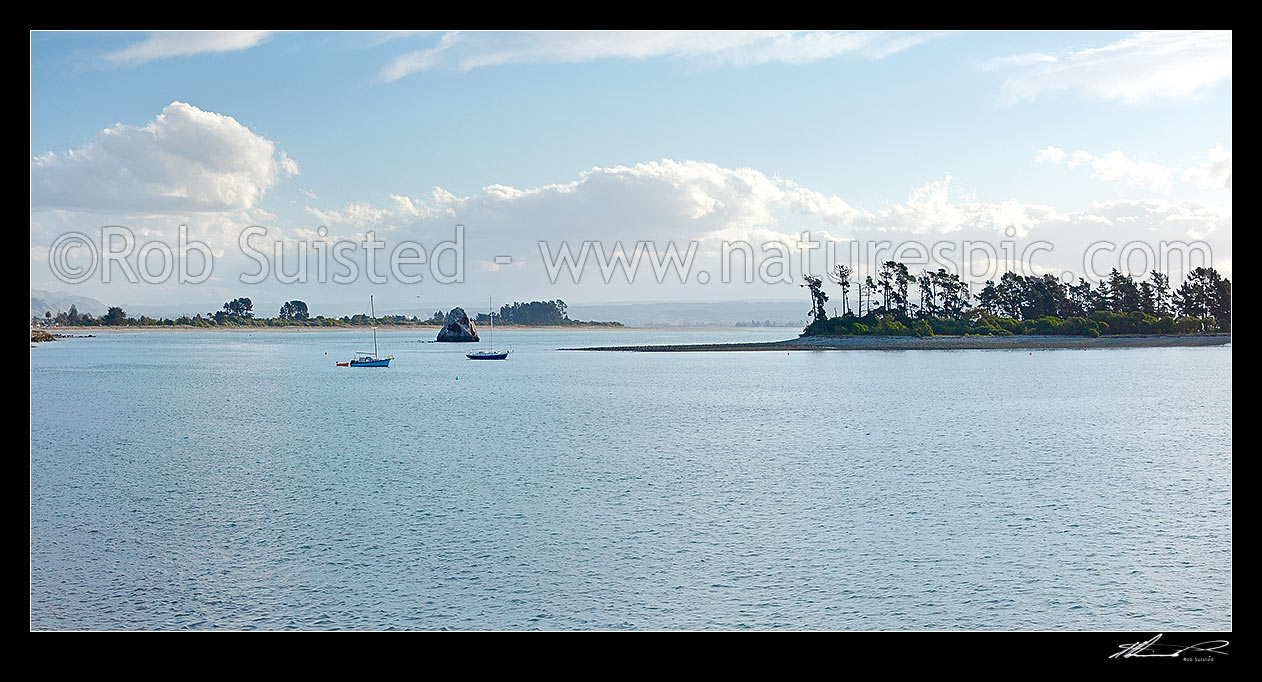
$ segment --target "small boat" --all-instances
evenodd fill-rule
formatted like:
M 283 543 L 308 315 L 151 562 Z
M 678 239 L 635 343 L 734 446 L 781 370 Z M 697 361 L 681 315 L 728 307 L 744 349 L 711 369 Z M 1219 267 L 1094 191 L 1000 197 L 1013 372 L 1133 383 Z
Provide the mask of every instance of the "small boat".
M 466 354 L 466 358 L 473 360 L 503 360 L 507 358 L 508 352 L 503 350 L 503 352 L 490 350 L 479 350 Z
M 340 366 L 361 367 L 388 367 L 393 356 L 382 358 L 379 355 L 376 334 L 376 327 L 374 323 L 373 329 L 374 351 L 370 354 L 366 352 L 360 352 L 351 360 L 347 363 L 336 363 Z M 370 296 L 370 309 L 373 321 L 375 324 L 375 303 L 372 296 Z
M 488 349 L 481 349 L 466 354 L 467 358 L 473 360 L 505 360 L 511 351 L 500 351 Z M 493 344 L 494 313 L 492 307 L 490 298 L 488 298 L 488 317 L 490 321 L 490 332 L 488 341 L 493 348 Z
M 382 358 L 378 358 L 372 355 L 366 353 L 362 353 L 348 363 L 350 367 L 388 367 L 392 357 Z

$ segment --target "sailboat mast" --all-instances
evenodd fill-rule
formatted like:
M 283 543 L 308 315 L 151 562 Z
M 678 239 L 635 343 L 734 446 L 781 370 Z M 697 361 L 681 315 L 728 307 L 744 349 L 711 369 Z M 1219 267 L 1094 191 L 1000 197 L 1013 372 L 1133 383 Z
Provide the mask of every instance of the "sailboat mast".
M 488 316 L 490 320 L 490 337 L 489 342 L 492 349 L 494 349 L 493 338 L 493 328 L 494 326 L 493 321 L 493 317 L 492 302 L 491 297 L 488 297 Z
M 378 350 L 375 321 L 375 304 L 373 296 L 370 294 L 370 311 L 372 319 L 371 322 L 373 331 L 374 343 L 374 358 L 378 357 L 379 353 Z

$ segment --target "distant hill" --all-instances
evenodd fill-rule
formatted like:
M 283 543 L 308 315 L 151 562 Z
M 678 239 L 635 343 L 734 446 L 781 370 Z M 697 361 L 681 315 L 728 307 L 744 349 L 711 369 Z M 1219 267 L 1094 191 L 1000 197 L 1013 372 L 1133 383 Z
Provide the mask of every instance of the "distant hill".
M 73 304 L 79 313 L 86 313 L 96 316 L 104 315 L 108 310 L 108 306 L 90 297 L 75 295 L 64 292 L 59 292 L 31 289 L 31 317 L 43 317 L 47 311 L 55 315 L 61 312 L 67 312 Z

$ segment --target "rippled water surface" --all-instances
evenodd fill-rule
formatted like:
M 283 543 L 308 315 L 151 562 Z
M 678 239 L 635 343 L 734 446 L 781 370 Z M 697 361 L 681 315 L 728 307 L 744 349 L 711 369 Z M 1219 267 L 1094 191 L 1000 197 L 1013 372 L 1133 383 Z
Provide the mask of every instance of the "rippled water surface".
M 463 345 L 425 343 L 432 331 L 382 332 L 381 349 L 397 358 L 388 370 L 334 367 L 370 342 L 365 332 L 118 332 L 43 344 L 31 351 L 31 626 L 37 629 L 739 629 L 1231 629 L 1231 347 L 1069 351 L 890 351 L 643 354 L 557 352 L 561 346 L 775 340 L 792 336 L 786 329 L 720 332 L 498 331 L 496 344 L 515 349 L 507 362 L 468 362 Z

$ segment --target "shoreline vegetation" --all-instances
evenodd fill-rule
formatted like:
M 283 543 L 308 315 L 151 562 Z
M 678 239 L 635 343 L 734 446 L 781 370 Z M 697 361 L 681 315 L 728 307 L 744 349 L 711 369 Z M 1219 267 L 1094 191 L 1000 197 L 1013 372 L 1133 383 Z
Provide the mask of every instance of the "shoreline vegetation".
M 1169 276 L 1154 270 L 1140 283 L 1115 269 L 1095 287 L 1081 277 L 1077 284 L 1066 284 L 1052 274 L 1036 277 L 1006 272 L 997 283 L 989 280 L 974 296 L 971 285 L 943 269 L 914 276 L 903 263 L 888 261 L 882 264 L 875 281 L 871 275 L 852 281 L 850 267 L 838 264 L 828 277 L 842 289 L 844 314 L 828 316 L 826 306 L 829 296 L 822 290 L 823 280 L 807 274 L 801 287 L 808 289 L 811 300 L 810 322 L 801 337 L 880 336 L 910 337 L 957 336 L 1078 336 L 1092 338 L 1114 335 L 1178 335 L 1231 333 L 1231 283 L 1212 268 L 1199 267 L 1191 271 L 1178 289 L 1172 291 Z M 850 310 L 849 293 L 852 286 L 858 289 L 858 310 Z M 913 302 L 909 293 L 910 285 L 918 286 L 919 302 Z
M 943 269 L 914 276 L 902 262 L 883 262 L 875 280 L 871 275 L 860 281 L 847 265 L 837 265 L 828 277 L 841 288 L 843 313 L 828 316 L 822 279 L 808 275 L 803 278 L 811 299 L 810 322 L 797 338 L 775 342 L 563 348 L 558 350 L 654 352 L 819 350 L 1018 349 L 1207 346 L 1231 343 L 1231 282 L 1209 267 L 1192 269 L 1178 289 L 1171 289 L 1169 277 L 1155 270 L 1140 283 L 1115 269 L 1095 287 L 1082 279 L 1072 286 L 1049 274 L 1038 277 L 1005 273 L 998 283 L 988 280 L 975 296 L 969 283 Z M 404 329 L 441 329 L 446 321 L 440 310 L 427 320 L 399 315 L 372 319 L 362 314 L 338 318 L 310 317 L 306 303 L 297 300 L 284 303 L 277 318 L 255 318 L 248 297 L 226 302 L 222 310 L 207 315 L 172 319 L 129 318 L 121 308 L 113 307 L 99 319 L 75 310 L 32 319 L 32 343 L 58 338 L 44 329 L 125 329 L 250 330 L 349 329 L 376 326 Z M 568 318 L 563 300 L 506 304 L 495 314 L 505 329 L 625 329 L 619 322 L 584 322 Z M 912 283 L 919 286 L 919 301 L 914 303 L 908 293 Z M 858 305 L 851 311 L 849 293 L 857 288 Z M 474 321 L 486 324 L 490 316 L 480 313 Z
M 930 337 L 892 336 L 816 336 L 770 342 L 626 346 L 567 348 L 557 349 L 565 351 L 680 352 L 826 351 L 863 350 L 1038 350 L 1216 346 L 1230 344 L 1231 334 L 1196 334 L 1192 335 L 1122 335 L 1103 337 L 1048 335 L 1011 336 L 936 336 Z
M 252 330 L 273 329 L 356 329 L 369 327 L 411 329 L 425 329 L 442 328 L 447 320 L 445 314 L 438 310 L 427 320 L 415 316 L 395 315 L 372 318 L 364 314 L 334 318 L 310 315 L 307 304 L 301 300 L 288 301 L 282 305 L 276 318 L 255 317 L 251 298 L 239 298 L 225 303 L 221 310 L 192 316 L 185 315 L 175 318 L 129 317 L 121 307 L 110 307 L 105 315 L 98 317 L 79 312 L 73 304 L 68 311 L 53 314 L 47 310 L 43 318 L 32 316 L 32 340 L 35 341 L 35 330 L 83 330 L 103 328 L 142 329 Z M 496 316 L 498 324 L 508 328 L 624 328 L 621 322 L 586 321 L 569 319 L 563 300 L 514 303 L 503 307 Z M 475 321 L 485 323 L 489 318 L 483 313 Z
M 1209 267 L 1192 269 L 1178 289 L 1171 289 L 1169 276 L 1154 270 L 1139 283 L 1115 269 L 1096 286 L 1080 278 L 1077 284 L 1066 284 L 1052 274 L 1036 277 L 1006 272 L 997 283 L 989 280 L 974 296 L 971 284 L 944 269 L 913 276 L 904 264 L 887 260 L 876 275 L 860 279 L 847 265 L 837 265 L 828 277 L 841 288 L 843 313 L 828 316 L 823 280 L 806 274 L 803 285 L 811 296 L 810 322 L 797 338 L 777 342 L 570 348 L 560 350 L 656 352 L 734 351 L 978 349 L 1055 349 L 1226 345 L 1231 338 L 1231 282 Z M 850 310 L 851 288 L 858 293 L 858 306 Z M 919 302 L 911 300 L 911 285 L 918 286 Z
M 170 325 L 75 326 L 43 327 L 31 327 L 31 332 L 50 333 L 56 337 L 70 337 L 65 332 L 100 334 L 138 332 L 180 332 L 203 331 L 233 333 L 248 332 L 300 332 L 354 331 L 370 329 L 372 325 L 227 325 L 202 326 Z M 665 331 L 713 330 L 726 328 L 643 328 L 615 327 L 604 324 L 540 325 L 502 325 L 497 320 L 496 331 L 503 329 L 521 331 Z M 380 331 L 400 330 L 436 331 L 443 326 L 427 322 L 411 324 L 376 325 Z

